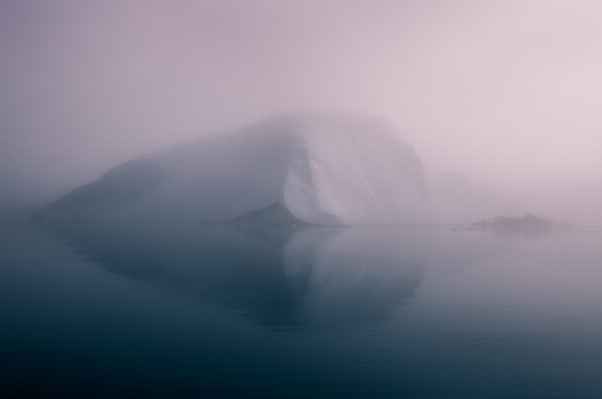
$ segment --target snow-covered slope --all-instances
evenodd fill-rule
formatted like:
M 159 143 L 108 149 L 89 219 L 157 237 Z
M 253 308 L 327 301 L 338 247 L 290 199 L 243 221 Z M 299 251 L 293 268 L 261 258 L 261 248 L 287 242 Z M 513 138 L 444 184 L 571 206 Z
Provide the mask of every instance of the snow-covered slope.
M 396 139 L 397 132 L 388 124 L 379 120 L 356 116 L 283 114 L 271 117 L 255 124 L 232 132 L 199 139 L 123 164 L 105 173 L 100 179 L 75 190 L 45 208 L 43 213 L 47 216 L 122 218 L 153 220 L 192 220 L 220 222 L 230 220 L 250 211 L 261 209 L 279 201 L 297 217 L 308 222 L 331 224 L 385 224 L 426 222 L 430 217 L 429 198 L 422 166 L 412 147 Z

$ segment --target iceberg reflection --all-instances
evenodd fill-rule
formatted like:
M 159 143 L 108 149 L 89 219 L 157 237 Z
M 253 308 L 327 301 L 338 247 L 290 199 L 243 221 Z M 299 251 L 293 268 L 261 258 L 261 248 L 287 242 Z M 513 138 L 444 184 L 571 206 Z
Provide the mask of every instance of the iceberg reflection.
M 132 279 L 145 281 L 180 296 L 197 299 L 240 311 L 245 316 L 261 324 L 289 328 L 328 328 L 340 326 L 366 326 L 388 320 L 405 300 L 412 297 L 422 280 L 428 240 L 426 231 L 418 228 L 383 227 L 308 227 L 270 231 L 260 235 L 247 234 L 225 224 L 118 222 L 91 225 L 79 222 L 45 224 L 45 228 L 90 261 L 98 264 L 108 272 Z

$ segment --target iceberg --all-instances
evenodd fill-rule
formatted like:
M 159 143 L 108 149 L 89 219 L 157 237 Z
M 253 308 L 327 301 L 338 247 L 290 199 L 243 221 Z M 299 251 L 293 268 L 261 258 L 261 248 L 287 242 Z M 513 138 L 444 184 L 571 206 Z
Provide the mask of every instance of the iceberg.
M 136 220 L 178 220 L 208 222 L 226 222 L 277 203 L 281 204 L 296 218 L 308 223 L 338 225 L 377 224 L 416 224 L 430 221 L 431 206 L 423 167 L 413 148 L 399 139 L 400 133 L 386 121 L 363 116 L 322 114 L 312 115 L 280 114 L 231 132 L 204 137 L 127 162 L 108 171 L 97 180 L 76 189 L 44 208 L 41 213 L 46 218 L 110 218 Z

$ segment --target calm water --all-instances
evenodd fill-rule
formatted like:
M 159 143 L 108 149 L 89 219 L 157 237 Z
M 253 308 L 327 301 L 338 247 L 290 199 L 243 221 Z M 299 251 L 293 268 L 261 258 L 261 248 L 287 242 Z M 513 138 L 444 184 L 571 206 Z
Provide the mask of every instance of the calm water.
M 0 396 L 55 396 L 59 394 L 107 397 L 238 397 L 545 398 L 602 398 L 602 235 L 597 227 L 530 237 L 443 228 L 308 228 L 296 231 L 271 231 L 251 237 L 222 225 L 117 222 L 100 226 L 74 222 L 60 226 L 36 226 L 24 221 L 2 220 L 0 230 Z

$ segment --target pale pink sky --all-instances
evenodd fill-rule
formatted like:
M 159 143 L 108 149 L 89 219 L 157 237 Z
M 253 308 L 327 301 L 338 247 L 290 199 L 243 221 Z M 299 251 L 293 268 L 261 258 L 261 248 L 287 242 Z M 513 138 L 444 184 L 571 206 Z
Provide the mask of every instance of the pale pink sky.
M 602 2 L 184 2 L 134 1 L 12 2 L 1 0 L 0 5 L 0 164 L 0 199 L 5 203 L 24 200 L 30 195 L 52 196 L 96 178 L 107 169 L 135 156 L 197 136 L 238 127 L 277 112 L 331 110 L 380 115 L 390 119 L 404 134 L 404 139 L 414 145 L 428 170 L 453 169 L 495 187 L 546 181 L 602 179 Z

